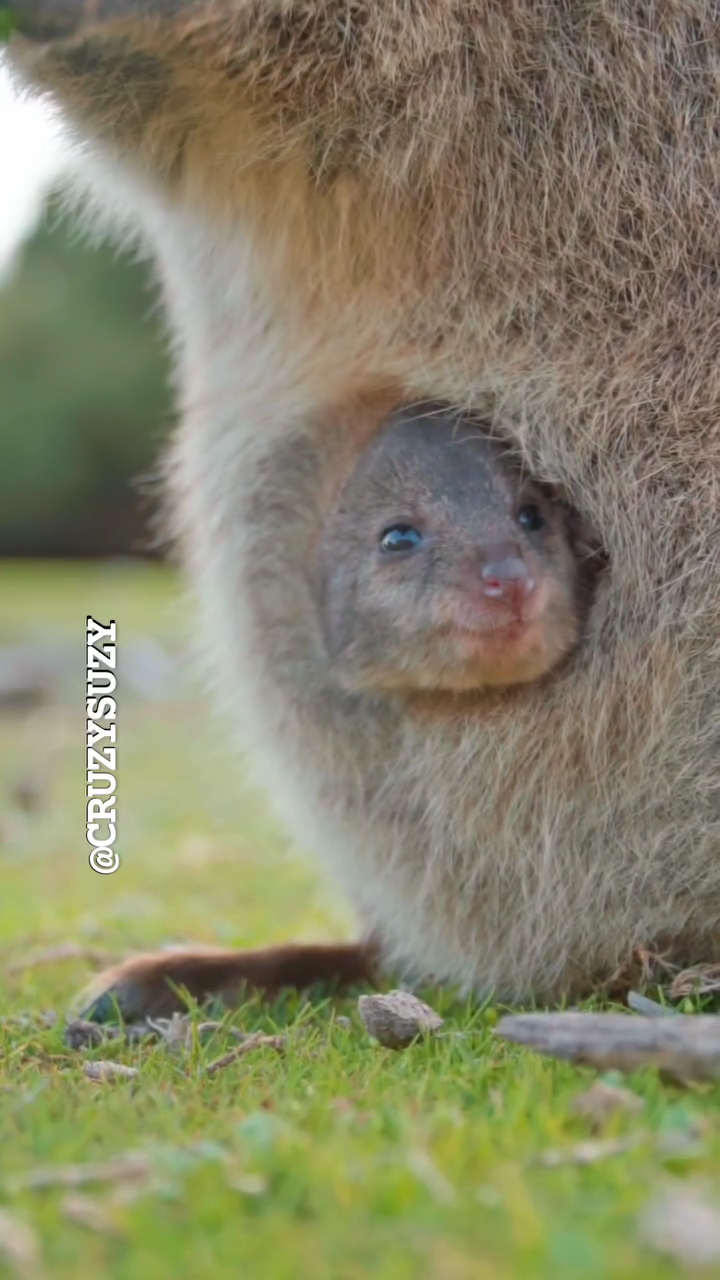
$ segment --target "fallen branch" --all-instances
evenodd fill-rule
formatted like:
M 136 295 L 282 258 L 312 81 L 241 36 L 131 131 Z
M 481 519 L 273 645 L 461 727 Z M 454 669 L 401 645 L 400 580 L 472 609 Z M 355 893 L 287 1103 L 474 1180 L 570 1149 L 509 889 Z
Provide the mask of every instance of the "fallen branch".
M 708 1015 L 682 1015 L 652 1018 L 620 1014 L 566 1013 L 513 1015 L 503 1018 L 496 1029 L 496 1033 L 506 1039 L 551 1056 L 604 1070 L 615 1069 L 625 1072 L 648 1066 L 656 1068 L 683 1083 L 720 1079 L 720 1018 Z

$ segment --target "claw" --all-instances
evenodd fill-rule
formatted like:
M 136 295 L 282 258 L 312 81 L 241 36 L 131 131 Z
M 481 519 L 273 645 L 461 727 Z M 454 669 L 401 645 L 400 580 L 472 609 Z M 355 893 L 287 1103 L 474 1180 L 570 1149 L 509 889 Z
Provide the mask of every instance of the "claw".
M 78 1017 L 83 1020 L 98 1024 L 115 1024 L 125 1020 L 121 1006 L 116 993 L 110 990 L 103 993 L 80 1011 Z

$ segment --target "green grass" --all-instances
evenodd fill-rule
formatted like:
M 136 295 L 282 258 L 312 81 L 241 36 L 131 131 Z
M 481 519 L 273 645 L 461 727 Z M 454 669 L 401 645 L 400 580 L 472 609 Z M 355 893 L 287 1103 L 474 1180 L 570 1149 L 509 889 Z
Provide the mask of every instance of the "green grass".
M 647 1100 L 642 1116 L 615 1117 L 601 1136 L 647 1135 L 634 1150 L 587 1166 L 539 1167 L 536 1159 L 547 1150 L 569 1150 L 589 1136 L 588 1123 L 572 1117 L 571 1102 L 593 1076 L 504 1044 L 493 1033 L 494 1013 L 432 993 L 454 1034 L 395 1054 L 372 1043 L 359 1025 L 353 1000 L 248 1005 L 233 1016 L 236 1027 L 287 1031 L 286 1056 L 260 1051 L 209 1077 L 203 1067 L 232 1043 L 221 1033 L 183 1055 L 161 1046 L 124 1046 L 73 1054 L 63 1044 L 62 1029 L 11 1021 L 7 1015 L 64 1009 L 93 970 L 87 958 L 33 964 L 49 948 L 72 941 L 110 954 L 192 940 L 241 945 L 352 934 L 349 912 L 314 877 L 311 864 L 291 857 L 258 798 L 248 792 L 199 698 L 167 706 L 129 699 L 120 706 L 118 745 L 122 867 L 115 876 L 98 877 L 88 868 L 83 809 L 83 706 L 59 708 L 24 720 L 0 717 L 0 1048 L 0 1207 L 30 1225 L 39 1242 L 43 1264 L 26 1263 L 24 1274 L 64 1278 L 265 1277 L 282 1280 L 529 1278 L 657 1280 L 686 1273 L 638 1243 L 637 1215 L 671 1175 L 713 1184 L 720 1167 L 716 1090 L 680 1092 L 641 1072 L 629 1084 Z M 0 644 L 76 634 L 81 668 L 85 613 L 118 619 L 118 641 L 152 633 L 171 643 L 182 630 L 176 579 L 162 568 L 0 566 Z M 71 1220 L 66 1188 L 18 1189 L 18 1180 L 41 1167 L 104 1160 L 132 1151 L 145 1152 L 154 1175 L 127 1198 L 118 1182 L 81 1188 L 103 1219 L 94 1231 Z M 139 1068 L 135 1080 L 98 1086 L 82 1074 L 87 1057 L 109 1057 Z M 657 1134 L 704 1122 L 703 1139 L 674 1156 L 658 1156 Z M 16 782 L 30 777 L 40 788 L 41 808 L 28 815 L 12 804 Z

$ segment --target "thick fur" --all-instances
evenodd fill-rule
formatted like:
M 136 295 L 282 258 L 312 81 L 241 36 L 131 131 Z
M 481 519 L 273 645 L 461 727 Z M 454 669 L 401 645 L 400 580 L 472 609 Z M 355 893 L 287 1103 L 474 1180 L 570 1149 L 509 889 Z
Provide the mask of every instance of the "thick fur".
M 17 46 L 14 63 L 32 84 L 55 93 L 84 146 L 93 189 L 155 247 L 177 343 L 182 416 L 173 479 L 180 541 L 197 588 L 223 694 L 234 693 L 238 730 L 260 778 L 302 846 L 316 848 L 402 962 L 504 997 L 559 998 L 612 971 L 635 944 L 656 943 L 680 960 L 709 957 L 720 941 L 720 280 L 718 103 L 720 16 L 716 0 L 212 0 L 143 19 L 129 14 L 42 49 Z M 597 592 L 583 645 L 555 678 L 491 702 L 471 699 L 415 716 L 324 697 L 304 561 L 331 490 L 362 443 L 395 406 L 424 398 L 442 399 L 500 423 L 536 476 L 560 484 L 601 536 L 612 566 Z
M 293 944 L 244 952 L 215 950 L 166 952 L 161 958 L 154 953 L 136 956 L 103 973 L 83 994 L 81 1005 L 84 1012 L 91 1012 L 95 1021 L 112 1021 L 118 1007 L 124 1020 L 130 1022 L 170 1015 L 184 1005 L 185 993 L 201 1004 L 212 997 L 232 1007 L 254 992 L 273 1000 L 287 987 L 310 988 L 320 983 L 344 986 L 377 981 L 378 956 L 372 945 L 349 944 Z

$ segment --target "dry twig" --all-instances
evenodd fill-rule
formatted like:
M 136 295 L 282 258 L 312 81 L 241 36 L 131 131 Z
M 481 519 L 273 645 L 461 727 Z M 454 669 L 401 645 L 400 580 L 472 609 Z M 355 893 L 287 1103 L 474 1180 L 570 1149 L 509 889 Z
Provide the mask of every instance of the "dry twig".
M 698 1015 L 649 1018 L 620 1014 L 591 1014 L 567 1012 L 560 1013 L 515 1015 L 503 1018 L 495 1031 L 502 1037 L 554 1057 L 606 1070 L 614 1068 L 626 1072 L 648 1066 L 657 1068 L 679 1082 L 710 1081 L 720 1078 L 720 1017 Z
M 277 1053 L 282 1055 L 285 1051 L 287 1043 L 286 1037 L 279 1035 L 267 1035 L 260 1032 L 249 1036 L 244 1042 L 212 1062 L 206 1068 L 205 1075 L 213 1075 L 229 1066 L 256 1049 L 265 1047 L 273 1049 Z
M 140 1152 L 130 1152 L 108 1161 L 40 1167 L 13 1179 L 7 1184 L 9 1191 L 16 1192 L 28 1189 L 33 1190 L 56 1186 L 72 1188 L 95 1183 L 135 1182 L 147 1180 L 152 1171 L 149 1157 Z
M 137 1078 L 139 1074 L 138 1069 L 123 1064 L 105 1060 L 83 1062 L 83 1073 L 88 1079 L 102 1083 L 110 1083 L 118 1081 Z
M 681 999 L 688 996 L 714 993 L 720 990 L 720 965 L 715 964 L 700 965 L 680 971 L 673 980 L 669 992 L 671 999 Z

